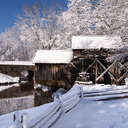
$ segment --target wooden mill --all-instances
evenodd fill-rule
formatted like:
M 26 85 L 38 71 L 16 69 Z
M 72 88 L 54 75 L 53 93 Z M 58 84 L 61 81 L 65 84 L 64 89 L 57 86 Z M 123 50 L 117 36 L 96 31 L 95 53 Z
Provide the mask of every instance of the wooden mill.
M 118 49 L 119 44 L 121 40 L 119 37 L 96 36 L 77 36 L 72 38 L 72 49 L 70 50 L 39 50 L 36 55 L 34 59 L 35 67 L 35 81 L 36 83 L 40 83 L 47 86 L 51 86 L 62 87 L 67 89 L 71 88 L 77 79 L 79 79 L 81 73 L 85 74 L 85 81 L 91 81 L 93 85 L 94 84 L 124 84 L 124 79 L 126 78 L 127 74 L 127 67 L 124 62 L 121 61 L 121 55 L 125 55 L 123 54 L 127 52 L 127 50 L 123 51 L 125 50 Z
M 98 83 L 99 84 L 124 84 L 124 80 L 127 75 L 127 66 L 123 63 L 125 62 L 121 62 L 122 56 L 125 53 L 127 53 L 127 50 L 123 51 L 125 50 L 118 49 L 119 44 L 121 40 L 119 37 L 115 37 L 99 36 L 89 36 L 87 37 L 83 36 L 79 36 L 77 37 L 73 37 L 72 40 L 72 47 L 74 59 L 72 60 L 73 64 L 78 70 L 80 72 L 84 72 L 87 74 L 89 74 L 89 78 L 93 83 L 94 84 Z
M 33 61 L 34 61 L 35 65 L 35 83 L 38 84 L 38 83 L 44 85 L 54 87 L 58 87 L 68 88 L 70 86 L 70 82 L 71 78 L 70 79 L 71 73 L 69 72 L 65 72 L 65 67 L 70 63 L 73 58 L 73 52 L 70 50 L 39 50 L 36 54 Z

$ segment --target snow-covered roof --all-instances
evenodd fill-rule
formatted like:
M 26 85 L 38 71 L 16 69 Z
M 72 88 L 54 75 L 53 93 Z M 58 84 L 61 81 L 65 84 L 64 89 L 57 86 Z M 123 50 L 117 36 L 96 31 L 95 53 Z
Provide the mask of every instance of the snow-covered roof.
M 51 63 L 49 64 L 53 63 L 57 64 L 55 63 L 63 64 L 68 63 L 72 60 L 73 56 L 73 52 L 70 50 L 38 50 L 33 60 L 34 63 Z
M 0 61 L 0 65 L 11 65 L 24 66 L 34 66 L 33 62 L 29 61 Z
M 110 49 L 108 48 L 118 48 L 121 41 L 121 38 L 116 36 L 111 37 L 107 36 L 73 36 L 72 39 L 72 49 L 95 49 L 106 48 Z

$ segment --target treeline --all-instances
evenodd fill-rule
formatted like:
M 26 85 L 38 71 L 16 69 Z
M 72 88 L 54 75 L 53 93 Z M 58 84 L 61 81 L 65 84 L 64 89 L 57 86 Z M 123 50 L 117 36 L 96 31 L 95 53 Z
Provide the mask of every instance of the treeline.
M 98 35 L 121 36 L 122 42 L 118 45 L 122 47 L 127 45 L 128 37 L 128 2 L 125 0 L 87 0 L 68 0 L 68 8 L 65 10 L 62 9 L 62 6 L 54 4 L 49 8 L 49 7 L 43 4 L 39 3 L 34 4 L 32 7 L 24 6 L 22 14 L 18 16 L 13 27 L 9 28 L 4 32 L 0 36 L 0 60 L 31 60 L 37 49 L 62 49 L 71 47 L 71 39 L 72 35 Z

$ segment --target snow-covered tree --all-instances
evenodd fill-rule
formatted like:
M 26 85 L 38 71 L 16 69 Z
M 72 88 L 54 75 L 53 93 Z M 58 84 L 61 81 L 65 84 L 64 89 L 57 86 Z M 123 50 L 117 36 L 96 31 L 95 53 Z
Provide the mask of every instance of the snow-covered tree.
M 44 9 L 40 4 L 36 4 L 32 7 L 24 7 L 23 11 L 24 13 L 23 15 L 18 17 L 18 19 L 16 23 L 16 25 L 18 28 L 20 32 L 20 37 L 23 42 L 27 42 L 31 45 L 33 45 L 34 50 L 41 49 L 50 49 L 58 47 L 59 44 L 56 44 L 57 32 L 57 13 L 55 9 L 51 7 L 50 9 L 46 10 L 47 9 L 46 7 L 44 11 Z
M 68 9 L 63 12 L 58 12 L 55 5 L 49 8 L 48 6 L 38 3 L 31 7 L 25 6 L 23 10 L 23 14 L 19 16 L 17 20 L 14 27 L 10 28 L 0 35 L 0 47 L 1 45 L 0 54 L 0 59 L 4 59 L 5 56 L 11 60 L 17 59 L 20 60 L 26 60 L 31 59 L 35 52 L 39 49 L 54 49 L 71 48 L 71 39 L 73 35 L 109 35 L 120 36 L 124 42 L 120 45 L 127 45 L 128 37 L 128 0 L 69 0 Z
M 15 23 L 15 24 L 16 25 L 11 28 L 9 28 L 4 32 L 0 35 L 0 44 L 2 48 L 1 50 L 0 48 L 0 59 L 3 60 L 31 60 L 37 50 L 40 49 L 54 49 L 59 48 L 61 44 L 60 44 L 59 40 L 60 40 L 58 35 L 59 35 L 60 32 L 59 27 L 59 22 L 57 22 L 58 18 L 57 16 L 59 12 L 60 11 L 56 11 L 56 5 L 53 5 L 50 9 L 42 4 L 37 3 L 31 7 L 26 6 L 24 7 L 22 15 L 19 15 Z
M 0 42 L 1 40 L 0 45 L 1 45 L 0 54 L 1 52 L 0 59 L 3 60 L 28 60 L 29 58 L 29 53 L 31 56 L 30 50 L 30 46 L 28 45 L 29 46 L 25 46 L 28 44 L 26 44 L 20 40 L 19 36 L 20 34 L 16 27 L 15 26 L 13 27 L 8 29 L 3 33 L 0 35 Z
M 128 1 L 126 0 L 68 0 L 70 1 L 68 7 L 69 9 L 61 14 L 60 20 L 63 21 L 63 29 L 65 33 L 64 34 L 65 40 L 69 39 L 69 43 L 68 41 L 69 45 L 71 40 L 72 35 L 114 35 L 121 36 L 122 39 L 125 44 L 126 45 L 128 44 L 124 42 L 127 42 L 128 40 Z

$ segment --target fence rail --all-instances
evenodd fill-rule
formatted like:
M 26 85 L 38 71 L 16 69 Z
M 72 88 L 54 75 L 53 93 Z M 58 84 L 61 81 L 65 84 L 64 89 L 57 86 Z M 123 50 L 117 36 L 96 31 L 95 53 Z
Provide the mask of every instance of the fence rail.
M 54 99 L 54 101 L 52 105 L 48 107 L 46 111 L 42 113 L 41 113 L 37 116 L 35 118 L 24 120 L 25 118 L 23 117 L 24 115 L 21 117 L 21 114 L 20 117 L 16 117 L 21 120 L 19 121 L 15 121 L 13 125 L 13 126 L 17 126 L 19 128 L 39 128 L 43 127 L 44 128 L 48 128 L 53 124 L 54 124 L 59 117 L 64 113 L 68 112 L 69 111 L 73 108 L 79 103 L 80 99 L 81 89 L 79 87 L 75 86 L 73 88 L 66 93 L 62 95 L 58 94 L 58 97 Z M 15 124 L 15 122 L 18 122 L 18 124 Z M 22 117 L 23 119 L 21 119 Z
M 110 86 L 109 88 L 105 88 L 101 86 L 100 89 L 94 89 L 96 88 L 90 90 L 85 86 L 74 85 L 67 93 L 63 94 L 58 93 L 60 94 L 55 95 L 54 101 L 51 106 L 48 107 L 45 111 L 41 113 L 36 117 L 30 120 L 29 119 L 26 121 L 23 120 L 21 127 L 22 128 L 39 128 L 43 127 L 44 128 L 48 128 L 53 125 L 60 116 L 64 113 L 66 113 L 75 107 L 79 102 L 81 98 L 88 100 L 100 100 L 112 98 L 116 97 L 118 98 L 123 96 L 127 96 L 128 98 L 128 88 L 127 86 L 123 87 L 114 87 Z M 19 123 L 18 128 L 20 128 L 20 124 Z

